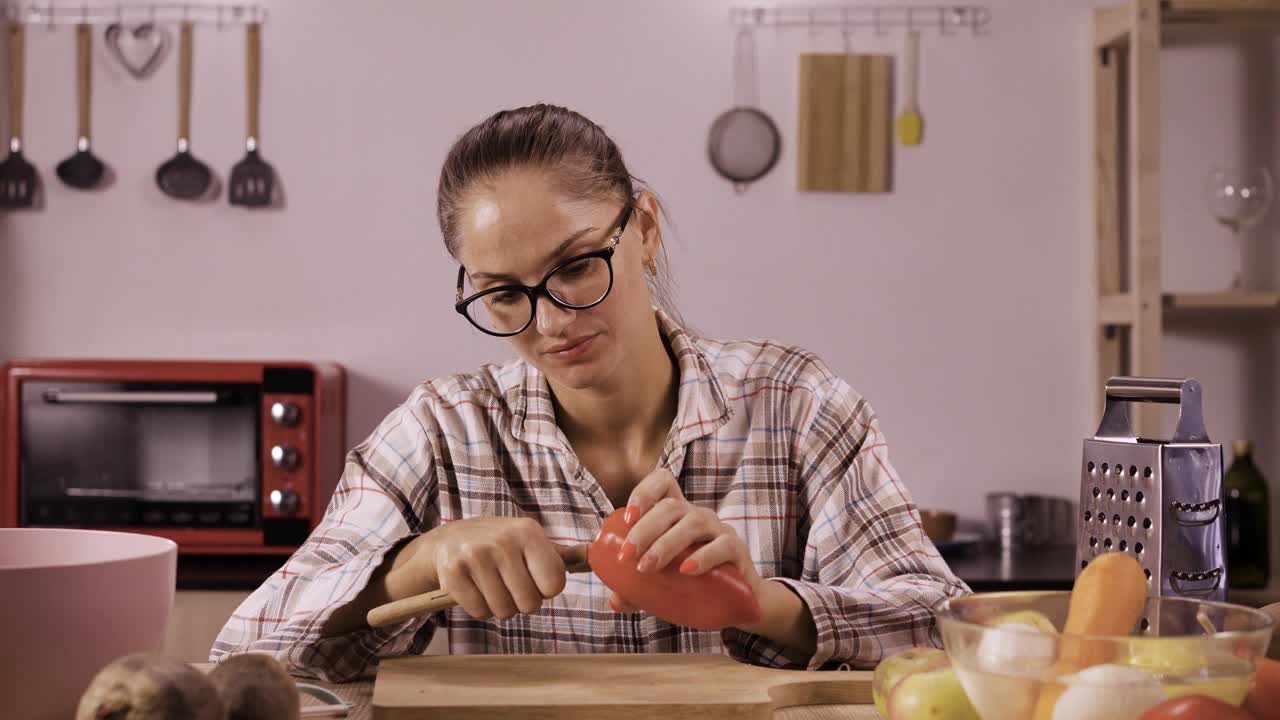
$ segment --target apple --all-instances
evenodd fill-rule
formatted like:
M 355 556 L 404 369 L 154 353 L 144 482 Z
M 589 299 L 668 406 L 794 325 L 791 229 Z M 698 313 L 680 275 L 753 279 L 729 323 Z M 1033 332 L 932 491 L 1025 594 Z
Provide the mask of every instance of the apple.
M 907 676 L 893 687 L 888 700 L 888 720 L 981 720 L 969 699 L 954 670 L 949 668 L 914 673 Z
M 1058 634 L 1058 629 L 1044 614 L 1033 610 L 1022 610 L 1005 614 L 986 624 L 993 626 L 998 626 L 1010 624 L 1027 625 L 1045 633 Z
M 935 670 L 950 666 L 945 651 L 934 648 L 911 648 L 891 655 L 880 662 L 873 672 L 872 692 L 875 706 L 882 717 L 888 717 L 887 701 L 891 691 L 897 683 L 910 674 Z
M 1129 652 L 1126 664 L 1150 672 L 1165 676 L 1194 675 L 1210 665 L 1201 637 L 1175 638 L 1136 638 L 1129 641 Z

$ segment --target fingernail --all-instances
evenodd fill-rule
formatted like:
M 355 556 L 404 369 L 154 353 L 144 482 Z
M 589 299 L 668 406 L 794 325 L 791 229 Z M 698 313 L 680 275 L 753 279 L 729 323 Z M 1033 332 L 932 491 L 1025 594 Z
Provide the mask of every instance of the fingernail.
M 622 612 L 621 608 L 615 603 L 614 599 L 611 595 L 608 600 L 608 604 L 611 609 L 615 612 Z
M 638 519 L 639 513 L 639 509 L 634 506 L 628 505 L 624 512 L 624 522 L 629 526 L 633 525 Z
M 619 562 L 626 562 L 633 559 L 636 553 L 636 546 L 630 542 L 625 542 L 620 549 L 618 556 Z
M 679 573 L 686 574 L 696 572 L 699 566 L 697 561 L 692 558 L 688 558 L 683 562 L 679 568 Z
M 639 562 L 636 569 L 640 572 L 647 572 L 653 569 L 656 564 L 656 559 L 651 555 L 646 554 Z

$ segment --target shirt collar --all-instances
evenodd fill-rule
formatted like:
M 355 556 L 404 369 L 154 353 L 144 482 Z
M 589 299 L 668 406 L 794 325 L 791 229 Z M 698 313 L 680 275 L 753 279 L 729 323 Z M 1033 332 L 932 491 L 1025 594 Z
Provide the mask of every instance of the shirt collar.
M 709 360 L 698 346 L 692 334 L 662 310 L 655 309 L 659 330 L 676 360 L 679 374 L 677 412 L 659 463 L 678 475 L 683 462 L 685 447 L 694 440 L 712 433 L 729 420 L 732 411 Z M 567 439 L 555 422 L 555 411 L 550 388 L 543 373 L 525 361 L 524 377 L 510 399 L 514 419 L 511 432 L 521 441 L 564 452 L 572 452 Z

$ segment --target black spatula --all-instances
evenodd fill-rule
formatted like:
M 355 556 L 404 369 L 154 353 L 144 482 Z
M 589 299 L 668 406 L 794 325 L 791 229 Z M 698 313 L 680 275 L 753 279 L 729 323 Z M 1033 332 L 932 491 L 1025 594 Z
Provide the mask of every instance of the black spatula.
M 77 150 L 75 154 L 59 163 L 56 169 L 57 176 L 68 186 L 78 189 L 88 189 L 97 185 L 102 179 L 104 172 L 104 165 L 90 150 L 90 123 L 91 71 L 90 56 L 92 32 L 91 25 L 81 23 L 77 28 L 77 75 L 78 129 Z
M 177 143 L 177 154 L 158 168 L 156 174 L 156 181 L 162 192 L 172 197 L 187 200 L 198 199 L 207 193 L 212 181 L 212 175 L 208 167 L 191 154 L 189 148 L 191 91 L 192 87 L 192 23 L 183 22 L 180 31 L 179 96 L 179 135 Z
M 26 161 L 21 152 L 23 89 L 24 25 L 14 22 L 8 25 L 9 69 L 9 81 L 8 88 L 10 133 L 9 154 L 0 165 L 0 209 L 28 208 L 33 205 L 37 179 L 34 167 Z
M 246 85 L 247 123 L 246 156 L 233 167 L 230 178 L 228 196 L 231 204 L 248 207 L 263 207 L 271 204 L 273 188 L 273 168 L 258 155 L 260 76 L 260 26 L 257 22 L 246 25 Z

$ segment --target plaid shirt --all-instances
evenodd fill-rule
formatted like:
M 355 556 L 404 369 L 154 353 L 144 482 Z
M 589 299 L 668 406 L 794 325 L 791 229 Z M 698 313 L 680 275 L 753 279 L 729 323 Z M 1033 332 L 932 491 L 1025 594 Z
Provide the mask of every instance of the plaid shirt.
M 320 630 L 334 609 L 356 598 L 388 551 L 404 539 L 454 520 L 484 516 L 532 517 L 553 542 L 589 543 L 614 507 L 560 432 L 544 375 L 522 360 L 423 383 L 352 452 L 324 518 L 302 547 L 234 612 L 210 651 L 213 662 L 248 651 L 271 653 L 297 674 L 340 682 L 370 673 L 380 657 L 422 653 L 438 629 L 447 633 L 451 653 L 718 652 L 764 666 L 817 669 L 845 664 L 870 666 L 888 654 L 913 645 L 941 645 L 930 608 L 945 596 L 967 593 L 924 534 L 913 501 L 888 461 L 885 441 L 870 405 L 810 352 L 766 342 L 720 342 L 696 337 L 659 311 L 660 327 L 679 365 L 678 412 L 659 462 L 678 477 L 687 500 L 712 509 L 743 538 L 761 576 L 783 582 L 804 600 L 817 628 L 817 652 L 805 656 L 738 629 L 702 631 L 672 625 L 646 613 L 616 613 L 607 606 L 609 591 L 593 573 L 569 574 L 565 590 L 534 614 L 476 621 L 458 608 L 391 626 L 322 639 Z

